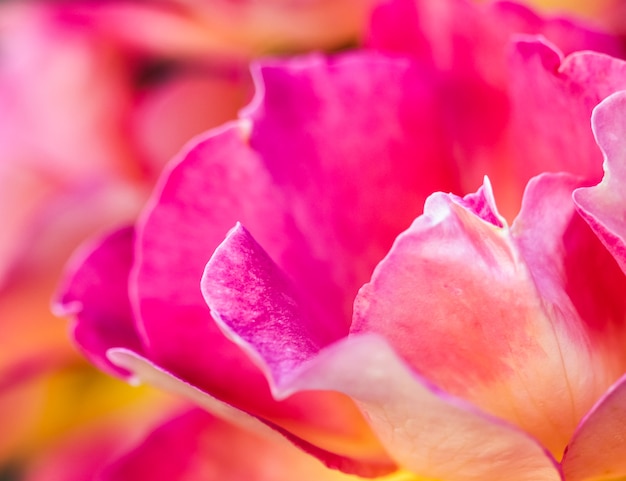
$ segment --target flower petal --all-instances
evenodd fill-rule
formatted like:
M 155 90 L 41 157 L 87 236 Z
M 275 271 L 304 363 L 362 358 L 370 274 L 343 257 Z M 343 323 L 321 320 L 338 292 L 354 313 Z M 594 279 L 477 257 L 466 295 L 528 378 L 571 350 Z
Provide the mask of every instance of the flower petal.
M 376 335 L 359 335 L 335 344 L 321 352 L 319 356 L 296 372 L 291 382 L 277 390 L 278 396 L 286 396 L 303 389 L 336 389 L 356 399 L 384 444 L 399 465 L 418 475 L 431 479 L 444 479 L 448 481 L 476 481 L 488 479 L 531 480 L 549 480 L 556 481 L 561 479 L 555 461 L 534 439 L 506 423 L 486 415 L 460 400 L 445 394 L 414 374 L 396 355 L 386 341 Z
M 471 401 L 487 411 L 512 422 L 538 439 L 559 458 L 578 421 L 626 367 L 624 356 L 618 349 L 606 349 L 626 340 L 622 325 L 626 306 L 622 293 L 626 287 L 624 279 L 574 210 L 571 194 L 581 181 L 566 175 L 543 175 L 529 183 L 521 212 L 512 229 L 498 222 L 488 183 L 477 194 L 461 199 L 452 195 L 434 194 L 427 202 L 424 213 L 396 242 L 390 253 L 377 268 L 371 282 L 363 287 L 356 299 L 352 333 L 374 332 L 383 335 L 415 370 L 445 391 Z M 603 288 L 584 293 L 579 280 L 593 274 Z M 606 310 L 596 307 L 606 302 L 608 294 L 612 307 Z M 577 265 L 582 251 L 591 260 Z M 606 289 L 613 281 L 619 287 Z
M 624 434 L 626 427 L 626 377 L 622 377 L 596 405 L 584 419 L 575 432 L 562 461 L 563 472 L 568 481 L 582 481 L 592 479 L 616 479 L 626 477 L 626 459 L 624 455 L 626 448 L 626 441 Z
M 211 479 L 228 480 L 252 479 L 261 481 L 300 480 L 350 480 L 355 478 L 336 471 L 329 470 L 312 458 L 287 443 L 264 437 L 227 423 L 199 409 L 192 409 L 170 419 L 155 430 L 133 449 L 105 468 L 98 479 L 104 481 L 132 481 L 149 478 L 154 481 Z
M 72 316 L 74 318 L 73 333 L 74 339 L 87 358 L 102 370 L 120 376 L 127 377 L 130 373 L 111 363 L 106 356 L 106 351 L 113 347 L 123 347 L 143 353 L 142 346 L 132 320 L 132 315 L 127 288 L 127 283 L 133 257 L 132 253 L 134 236 L 134 228 L 126 227 L 107 236 L 94 248 L 85 247 L 75 254 L 59 292 L 54 308 L 58 315 Z
M 611 96 L 601 103 L 595 110 L 592 118 L 593 130 L 599 145 L 604 155 L 604 168 L 605 174 L 601 183 L 594 187 L 579 189 L 574 194 L 574 199 L 582 215 L 615 258 L 622 270 L 626 273 L 626 229 L 624 225 L 626 198 L 623 187 L 626 176 L 626 160 L 623 142 L 623 137 L 626 132 L 626 115 L 624 114 L 626 106 L 626 92 L 620 92 Z

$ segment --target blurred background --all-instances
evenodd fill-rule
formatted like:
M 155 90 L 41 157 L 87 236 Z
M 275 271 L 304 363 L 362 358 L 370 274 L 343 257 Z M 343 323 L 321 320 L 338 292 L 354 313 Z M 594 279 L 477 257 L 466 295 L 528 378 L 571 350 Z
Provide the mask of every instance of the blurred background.
M 136 439 L 169 410 L 177 408 L 177 400 L 144 387 L 134 388 L 94 370 L 70 343 L 68 321 L 53 317 L 49 306 L 66 261 L 83 241 L 106 230 L 134 221 L 164 166 L 193 137 L 234 117 L 253 95 L 248 66 L 257 57 L 295 54 L 314 50 L 332 52 L 359 46 L 376 0 L 260 0 L 52 1 L 6 0 L 0 3 L 0 213 L 4 222 L 0 234 L 0 481 L 89 480 L 92 457 L 109 458 Z M 536 0 L 533 5 L 544 12 L 572 14 L 615 31 L 626 27 L 616 1 Z M 76 448 L 96 431 L 101 445 L 84 444 L 84 452 Z M 121 443 L 118 430 L 125 431 Z

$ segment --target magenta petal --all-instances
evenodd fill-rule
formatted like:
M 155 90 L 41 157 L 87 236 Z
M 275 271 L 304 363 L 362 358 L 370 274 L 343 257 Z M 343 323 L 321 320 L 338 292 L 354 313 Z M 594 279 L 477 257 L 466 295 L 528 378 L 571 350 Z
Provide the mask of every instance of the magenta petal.
M 242 119 L 202 138 L 171 167 L 137 227 L 137 254 L 130 287 L 140 333 L 150 359 L 195 385 L 240 408 L 266 417 L 314 417 L 313 412 L 290 400 L 291 406 L 275 406 L 262 373 L 216 326 L 197 286 L 205 264 L 228 230 L 238 221 L 243 222 L 318 311 L 325 343 L 347 334 L 354 295 L 398 234 L 419 213 L 423 200 L 433 187 L 451 190 L 456 184 L 435 126 L 436 111 L 426 80 L 410 61 L 366 52 L 329 59 L 316 55 L 264 64 L 256 71 L 257 97 Z
M 206 267 L 201 283 L 202 293 L 216 321 L 230 338 L 244 347 L 252 356 L 260 361 L 261 367 L 269 367 L 273 381 L 280 384 L 283 377 L 300 364 L 315 355 L 320 349 L 334 340 L 332 333 L 326 332 L 311 309 L 304 308 L 293 284 L 245 229 L 239 223 L 229 233 L 225 240 L 216 250 Z
M 317 331 L 311 321 L 313 317 L 292 286 L 245 229 L 236 226 L 208 263 L 202 282 L 203 292 L 217 320 L 229 334 L 230 338 L 241 345 L 271 373 L 274 395 L 281 399 L 310 390 L 339 391 L 356 399 L 392 456 L 404 467 L 419 475 L 438 479 L 455 480 L 483 479 L 488 474 L 496 479 L 505 473 L 518 477 L 509 479 L 560 479 L 553 461 L 536 442 L 510 427 L 473 411 L 458 400 L 445 399 L 420 383 L 401 363 L 385 342 L 373 337 L 366 337 L 339 342 L 320 350 Z M 479 194 L 466 199 L 468 204 L 487 219 L 498 219 L 489 196 Z
M 583 481 L 591 479 L 622 479 L 626 474 L 626 438 L 624 434 L 626 430 L 626 376 L 621 378 L 595 406 L 583 420 L 574 434 L 562 461 L 562 468 L 567 481 Z
M 58 315 L 70 316 L 74 317 L 73 332 L 74 340 L 89 359 L 102 370 L 120 376 L 129 377 L 129 372 L 111 363 L 106 356 L 107 349 L 115 347 L 122 347 L 141 353 L 143 349 L 134 326 L 127 288 L 129 274 L 133 258 L 134 229 L 129 227 L 115 232 L 107 236 L 92 251 L 85 247 L 74 256 L 55 302 L 54 309 Z
M 626 192 L 624 188 L 626 180 L 626 153 L 624 139 L 626 132 L 626 93 L 622 92 L 613 95 L 602 102 L 594 111 L 592 119 L 593 130 L 599 145 L 604 155 L 604 168 L 605 174 L 601 183 L 596 186 L 577 190 L 573 195 L 581 214 L 618 262 L 622 270 L 626 273 L 626 228 L 624 221 L 626 214 Z

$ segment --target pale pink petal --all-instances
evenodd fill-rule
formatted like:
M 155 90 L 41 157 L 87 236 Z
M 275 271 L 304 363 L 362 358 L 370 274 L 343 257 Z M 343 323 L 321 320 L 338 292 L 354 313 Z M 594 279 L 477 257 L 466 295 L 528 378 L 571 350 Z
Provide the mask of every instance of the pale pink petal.
M 87 358 L 102 370 L 126 377 L 130 373 L 112 364 L 106 357 L 107 349 L 114 347 L 123 347 L 140 352 L 144 352 L 134 325 L 128 295 L 128 278 L 133 258 L 134 229 L 129 227 L 115 232 L 100 241 L 96 247 L 86 246 L 75 254 L 55 301 L 54 309 L 57 314 L 74 317 L 73 333 L 74 339 Z
M 174 479 L 182 481 L 213 480 L 256 480 L 260 481 L 307 480 L 349 481 L 356 478 L 326 468 L 315 459 L 287 443 L 250 432 L 220 420 L 203 411 L 196 409 L 187 411 L 169 420 L 155 430 L 133 449 L 105 468 L 98 479 L 104 481 L 134 481 L 147 478 L 156 481 L 167 481 Z
M 594 407 L 581 423 L 574 434 L 567 449 L 562 462 L 562 468 L 567 481 L 582 481 L 592 479 L 620 479 L 626 476 L 626 459 L 624 455 L 626 448 L 626 439 L 624 435 L 626 428 L 626 377 L 622 377 Z
M 379 264 L 371 282 L 363 287 L 355 302 L 354 333 L 374 332 L 382 334 L 415 370 L 447 392 L 472 401 L 488 412 L 508 420 L 537 438 L 559 458 L 577 423 L 598 398 L 626 367 L 624 355 L 616 348 L 626 337 L 620 323 L 626 310 L 624 298 L 620 294 L 626 287 L 625 281 L 574 210 L 571 193 L 581 182 L 566 175 L 544 175 L 529 183 L 521 213 L 510 230 L 498 215 L 487 183 L 478 193 L 462 198 L 436 193 L 427 200 L 424 215 L 399 237 L 388 256 Z M 596 275 L 602 287 L 584 293 L 580 281 Z M 608 301 L 610 307 L 605 310 L 594 307 Z M 576 264 L 581 255 L 589 256 L 587 262 Z M 618 287 L 607 289 L 613 281 Z
M 295 373 L 291 382 L 279 387 L 275 393 L 279 396 L 286 396 L 304 389 L 334 389 L 347 394 L 356 399 L 375 430 L 394 459 L 405 469 L 425 478 L 452 481 L 483 481 L 487 479 L 497 479 L 538 481 L 561 480 L 555 461 L 537 441 L 505 422 L 488 416 L 462 401 L 443 393 L 415 375 L 396 355 L 386 341 L 377 336 L 364 335 L 350 338 L 327 348 L 316 358 Z
M 622 271 L 626 272 L 626 228 L 624 222 L 626 211 L 626 194 L 624 188 L 624 182 L 626 178 L 626 159 L 623 140 L 626 129 L 626 93 L 620 92 L 609 97 L 595 109 L 592 119 L 593 130 L 604 157 L 604 168 L 605 174 L 601 183 L 594 187 L 577 190 L 573 195 L 581 214 L 612 254 L 621 267 Z

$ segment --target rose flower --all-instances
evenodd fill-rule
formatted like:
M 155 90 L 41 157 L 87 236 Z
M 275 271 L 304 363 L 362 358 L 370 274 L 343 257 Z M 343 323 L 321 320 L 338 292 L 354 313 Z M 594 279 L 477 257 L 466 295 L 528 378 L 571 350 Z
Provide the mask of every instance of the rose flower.
M 307 464 L 315 456 L 328 467 L 360 476 L 461 481 L 490 479 L 576 481 L 626 476 L 624 392 L 626 317 L 623 205 L 620 139 L 625 134 L 626 63 L 611 55 L 621 55 L 620 40 L 562 19 L 543 20 L 524 7 L 508 2 L 480 8 L 464 1 L 418 2 L 399 0 L 381 6 L 374 15 L 367 50 L 326 58 L 318 55 L 260 62 L 253 71 L 257 94 L 238 119 L 206 134 L 183 150 L 169 166 L 138 221 L 75 254 L 55 308 L 74 317 L 73 332 L 79 347 L 94 364 L 133 383 L 144 382 L 181 394 L 218 418 L 192 409 L 152 433 L 141 445 L 101 471 L 103 479 L 131 479 L 168 470 L 188 476 L 228 479 L 258 473 L 261 479 L 294 479 L 304 468 L 313 479 L 343 479 L 344 474 Z

